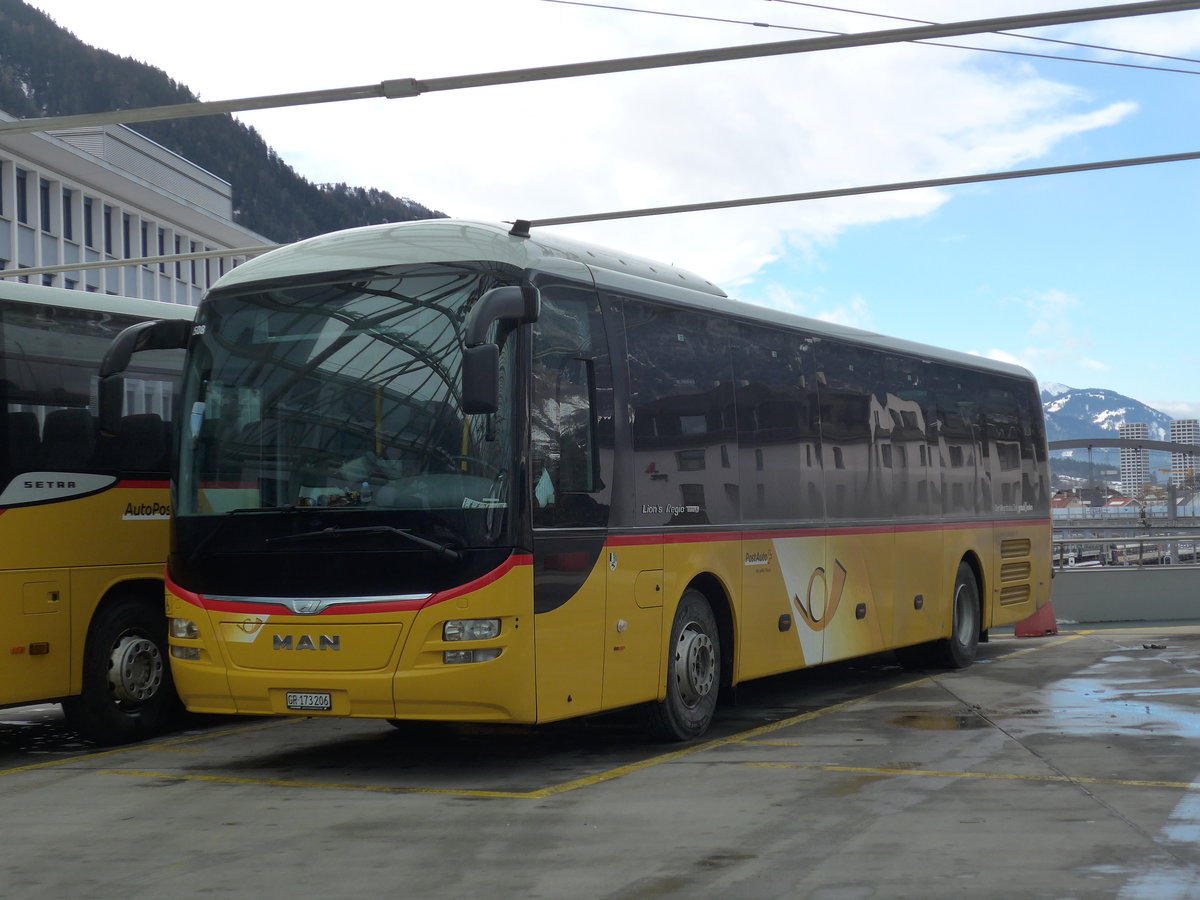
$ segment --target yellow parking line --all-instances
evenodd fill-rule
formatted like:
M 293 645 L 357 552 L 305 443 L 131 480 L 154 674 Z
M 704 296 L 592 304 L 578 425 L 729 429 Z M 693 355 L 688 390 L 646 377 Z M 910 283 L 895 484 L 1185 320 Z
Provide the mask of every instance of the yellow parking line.
M 511 799 L 533 799 L 538 797 L 542 792 L 514 792 L 443 788 L 421 788 L 380 785 L 259 778 L 138 771 L 113 769 L 103 770 L 99 774 L 167 780 L 181 782 L 203 782 L 236 785 L 251 785 L 398 794 L 435 794 L 476 797 Z
M 963 772 L 897 768 L 754 762 L 742 764 L 749 767 L 808 770 L 825 772 L 893 776 L 910 776 L 991 780 L 1025 781 L 1047 783 L 1090 784 L 1146 788 L 1164 788 L 1182 790 L 1200 790 L 1200 782 L 1181 782 L 1114 779 L 1052 775 Z
M 121 770 L 102 770 L 102 774 L 116 774 L 147 778 L 232 784 L 297 787 L 321 789 L 406 794 L 433 794 L 511 799 L 541 799 L 622 778 L 657 766 L 721 747 L 742 743 L 758 743 L 757 738 L 868 702 L 886 693 L 902 690 L 932 681 L 929 676 L 920 676 L 877 692 L 723 737 L 699 743 L 602 772 L 527 792 L 492 791 L 468 789 L 404 787 L 334 783 Z M 177 749 L 180 745 L 272 728 L 307 720 L 288 717 L 244 727 L 174 739 L 156 744 L 131 746 L 29 765 L 0 771 L 0 776 L 48 768 L 142 750 L 170 752 L 188 752 Z M 1082 636 L 1088 632 L 1078 632 L 993 657 L 998 661 L 1054 647 Z M 896 770 L 905 774 L 913 770 Z
M 724 737 L 707 741 L 626 765 L 562 783 L 526 792 L 489 791 L 469 789 L 429 788 L 304 781 L 207 775 L 177 774 L 147 771 L 103 770 L 103 774 L 181 781 L 286 787 L 402 794 L 432 794 L 510 799 L 542 799 L 625 777 L 650 768 L 723 746 L 739 743 L 866 702 L 882 694 L 929 681 L 923 677 L 872 694 Z

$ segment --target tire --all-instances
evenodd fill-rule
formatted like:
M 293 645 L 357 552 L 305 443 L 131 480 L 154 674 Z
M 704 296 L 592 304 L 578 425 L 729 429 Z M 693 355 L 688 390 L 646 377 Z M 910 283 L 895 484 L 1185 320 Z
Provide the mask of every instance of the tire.
M 126 743 L 151 737 L 165 729 L 181 710 L 169 668 L 165 617 L 159 608 L 135 598 L 123 598 L 100 609 L 90 625 L 83 657 L 83 684 L 81 693 L 62 703 L 69 724 L 88 740 L 105 745 Z
M 665 699 L 649 706 L 647 717 L 647 731 L 653 739 L 671 741 L 686 741 L 700 737 L 708 729 L 714 714 L 721 684 L 721 651 L 719 630 L 709 602 L 701 592 L 690 588 L 681 596 L 671 629 Z
M 951 633 L 949 637 L 934 644 L 931 663 L 934 667 L 960 669 L 970 666 L 976 657 L 981 629 L 981 613 L 979 593 L 973 570 L 965 561 L 959 563 L 952 599 Z
M 978 585 L 972 568 L 965 561 L 959 563 L 951 603 L 951 633 L 949 638 L 915 646 L 900 648 L 895 651 L 895 656 L 900 665 L 909 670 L 932 668 L 961 669 L 970 666 L 975 659 L 981 636 L 981 610 Z

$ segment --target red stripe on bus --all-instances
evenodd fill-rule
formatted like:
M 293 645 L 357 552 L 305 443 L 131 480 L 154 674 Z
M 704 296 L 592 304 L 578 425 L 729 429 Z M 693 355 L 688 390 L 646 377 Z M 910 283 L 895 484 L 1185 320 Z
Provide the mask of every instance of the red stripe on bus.
M 657 544 L 715 543 L 720 542 L 826 537 L 840 535 L 864 535 L 971 530 L 989 528 L 1051 527 L 1051 519 L 1006 520 L 979 522 L 934 523 L 898 525 L 850 526 L 845 527 L 831 526 L 743 531 L 702 532 L 678 534 L 628 535 L 613 536 L 606 543 L 608 547 L 651 546 Z
M 375 602 L 344 604 L 333 604 L 318 615 L 360 615 L 417 610 L 479 590 L 498 581 L 519 566 L 532 566 L 532 555 L 522 553 L 514 553 L 497 568 L 470 582 L 426 597 L 408 600 L 382 600 Z M 173 594 L 189 604 L 211 611 L 227 612 L 244 615 L 250 614 L 266 616 L 281 614 L 281 605 L 273 603 L 255 603 L 251 601 L 220 600 L 183 589 L 167 578 L 167 587 Z M 328 599 L 324 598 L 287 598 L 292 599 Z
M 435 605 L 482 589 L 500 580 L 516 568 L 523 566 L 532 566 L 533 559 L 531 554 L 514 553 L 497 568 L 463 585 L 436 593 L 426 599 L 417 601 L 386 602 L 354 604 L 350 610 L 336 605 L 322 611 L 321 615 L 356 614 L 378 613 L 406 609 L 419 609 Z

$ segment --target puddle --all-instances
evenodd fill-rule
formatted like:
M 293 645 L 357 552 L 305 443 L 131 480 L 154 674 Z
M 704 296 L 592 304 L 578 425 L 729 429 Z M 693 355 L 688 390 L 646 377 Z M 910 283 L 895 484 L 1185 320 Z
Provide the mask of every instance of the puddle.
M 1163 679 L 1119 677 L 1125 674 L 1110 658 L 1074 676 L 1051 683 L 1031 697 L 1041 714 L 1022 717 L 1021 725 L 1024 730 L 1036 728 L 1047 731 L 1075 735 L 1150 734 L 1188 738 L 1200 738 L 1200 684 L 1163 684 Z

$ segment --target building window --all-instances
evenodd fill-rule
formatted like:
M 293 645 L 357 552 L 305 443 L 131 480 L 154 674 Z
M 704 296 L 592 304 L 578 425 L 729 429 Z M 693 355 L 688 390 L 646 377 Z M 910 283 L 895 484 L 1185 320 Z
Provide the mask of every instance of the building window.
M 182 278 L 182 261 L 176 260 L 174 264 L 175 274 L 175 278 L 178 280 Z M 177 234 L 174 239 L 174 251 L 175 255 L 179 255 L 181 252 L 181 239 Z
M 157 254 L 161 256 L 165 255 L 165 230 L 160 227 L 157 230 Z M 160 273 L 165 273 L 166 270 L 165 263 L 161 262 L 159 264 L 159 269 Z
M 39 179 L 40 223 L 42 231 L 50 232 L 52 224 L 51 219 L 50 192 L 50 183 L 44 179 Z
M 104 250 L 106 254 L 113 254 L 112 216 L 112 208 L 106 204 L 103 208 L 103 228 Z
M 148 224 L 144 221 L 140 223 L 140 255 L 144 258 L 149 256 L 148 228 Z
M 73 233 L 73 212 L 72 208 L 73 192 L 67 189 L 62 189 L 62 235 L 65 240 L 74 240 Z
M 123 214 L 122 221 L 122 225 L 123 251 L 125 260 L 132 258 L 131 239 L 131 222 L 129 214 Z
M 83 206 L 84 244 L 89 247 L 94 247 L 93 208 L 93 202 L 91 197 L 84 197 Z
M 15 173 L 16 209 L 16 214 L 18 222 L 28 225 L 27 184 L 27 173 L 22 169 L 17 169 Z

